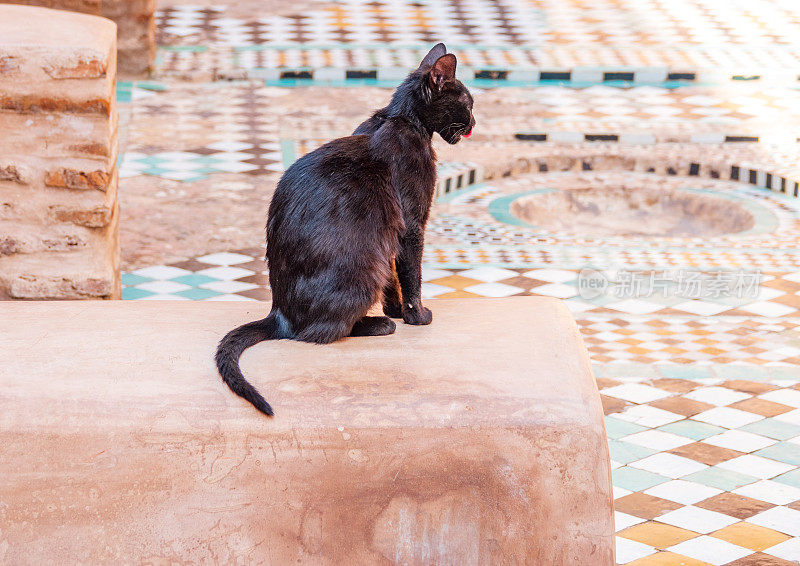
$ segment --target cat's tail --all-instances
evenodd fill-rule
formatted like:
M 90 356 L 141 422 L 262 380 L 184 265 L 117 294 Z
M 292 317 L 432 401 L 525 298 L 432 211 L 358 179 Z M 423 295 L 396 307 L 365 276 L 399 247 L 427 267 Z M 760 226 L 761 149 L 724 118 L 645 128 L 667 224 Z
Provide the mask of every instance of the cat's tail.
M 285 321 L 279 311 L 272 311 L 267 318 L 245 324 L 229 332 L 219 343 L 215 357 L 216 365 L 223 380 L 233 392 L 251 403 L 261 412 L 269 416 L 274 414 L 270 405 L 256 389 L 244 377 L 239 366 L 239 358 L 246 349 L 262 341 L 290 337 L 286 329 Z

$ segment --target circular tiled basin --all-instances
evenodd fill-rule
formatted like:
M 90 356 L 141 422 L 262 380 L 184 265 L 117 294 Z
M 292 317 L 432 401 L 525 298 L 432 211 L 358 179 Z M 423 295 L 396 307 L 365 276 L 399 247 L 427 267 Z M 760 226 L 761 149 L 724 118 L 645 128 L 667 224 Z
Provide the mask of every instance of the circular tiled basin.
M 603 186 L 605 187 L 558 190 L 542 190 L 519 197 L 511 203 L 510 212 L 520 220 L 552 232 L 560 232 L 587 237 L 620 236 L 665 237 L 713 237 L 744 232 L 752 229 L 756 223 L 753 214 L 738 201 L 701 191 L 654 186 L 648 187 Z

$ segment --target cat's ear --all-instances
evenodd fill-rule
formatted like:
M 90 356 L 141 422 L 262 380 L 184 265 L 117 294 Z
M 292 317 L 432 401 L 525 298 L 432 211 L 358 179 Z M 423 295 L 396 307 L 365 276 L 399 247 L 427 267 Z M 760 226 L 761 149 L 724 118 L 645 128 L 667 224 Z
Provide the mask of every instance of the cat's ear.
M 454 81 L 455 77 L 457 62 L 455 55 L 451 53 L 439 57 L 433 65 L 430 71 L 431 82 L 439 89 L 445 83 Z
M 424 58 L 420 64 L 419 69 L 426 69 L 434 65 L 434 64 L 438 59 L 446 54 L 446 48 L 443 43 L 439 43 L 434 46 Z

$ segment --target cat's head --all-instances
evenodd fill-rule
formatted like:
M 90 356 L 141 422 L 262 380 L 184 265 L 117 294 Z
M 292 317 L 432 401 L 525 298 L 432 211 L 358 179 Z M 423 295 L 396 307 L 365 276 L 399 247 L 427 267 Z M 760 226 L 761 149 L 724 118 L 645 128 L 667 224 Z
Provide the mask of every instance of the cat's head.
M 416 113 L 429 130 L 439 133 L 444 140 L 451 144 L 457 143 L 462 137 L 470 135 L 475 124 L 475 120 L 472 113 L 473 99 L 468 90 L 455 76 L 457 63 L 455 55 L 446 52 L 444 44 L 438 43 L 425 57 L 417 70 L 410 75 L 409 79 L 415 84 L 418 96 Z

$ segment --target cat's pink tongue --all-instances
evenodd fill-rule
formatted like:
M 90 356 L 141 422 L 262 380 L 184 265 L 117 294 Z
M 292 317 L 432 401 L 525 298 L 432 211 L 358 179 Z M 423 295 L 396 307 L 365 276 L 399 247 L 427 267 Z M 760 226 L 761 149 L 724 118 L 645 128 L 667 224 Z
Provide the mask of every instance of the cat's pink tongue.
M 472 129 L 469 129 L 471 130 L 467 133 L 463 135 L 463 137 L 468 138 L 472 135 Z

